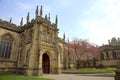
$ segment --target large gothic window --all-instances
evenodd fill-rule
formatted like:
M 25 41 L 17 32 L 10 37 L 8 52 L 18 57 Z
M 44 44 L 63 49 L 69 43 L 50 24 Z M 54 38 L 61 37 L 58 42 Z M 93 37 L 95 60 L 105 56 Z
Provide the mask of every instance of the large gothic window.
M 7 34 L 8 35 L 4 35 L 1 39 L 0 44 L 0 57 L 3 58 L 10 58 L 12 45 L 13 40 L 11 36 Z

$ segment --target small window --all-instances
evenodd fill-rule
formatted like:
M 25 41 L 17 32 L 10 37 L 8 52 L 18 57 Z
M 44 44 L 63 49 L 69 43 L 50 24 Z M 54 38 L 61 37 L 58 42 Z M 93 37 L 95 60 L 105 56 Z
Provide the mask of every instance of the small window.
M 104 60 L 104 54 L 103 53 L 99 54 L 101 55 L 101 60 Z
M 106 53 L 107 59 L 109 59 L 109 55 L 107 51 Z
M 112 57 L 113 59 L 117 59 L 117 56 L 115 51 L 112 52 Z

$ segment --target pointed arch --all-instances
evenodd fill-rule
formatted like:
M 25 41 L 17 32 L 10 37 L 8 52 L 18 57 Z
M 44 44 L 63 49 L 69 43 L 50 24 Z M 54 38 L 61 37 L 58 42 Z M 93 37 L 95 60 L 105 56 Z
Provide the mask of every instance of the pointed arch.
M 8 34 L 4 34 L 1 38 L 0 43 L 0 57 L 3 58 L 10 58 L 12 46 L 13 40 L 13 38 L 11 34 L 7 33 Z
M 41 56 L 43 57 L 42 60 L 43 58 L 42 63 L 43 73 L 50 73 L 50 58 L 48 54 L 46 53 L 45 53 Z

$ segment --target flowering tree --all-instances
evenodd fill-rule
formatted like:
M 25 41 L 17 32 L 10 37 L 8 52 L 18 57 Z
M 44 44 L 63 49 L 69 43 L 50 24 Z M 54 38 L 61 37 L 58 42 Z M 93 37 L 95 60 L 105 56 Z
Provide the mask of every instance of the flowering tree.
M 71 43 L 70 41 L 67 46 L 69 48 L 73 48 L 75 51 L 75 55 L 76 55 L 78 59 L 77 63 L 78 61 L 78 65 L 79 65 L 81 61 L 86 62 L 90 62 L 88 61 L 92 60 L 95 67 L 95 62 L 94 62 L 98 55 L 98 49 L 95 45 L 91 43 L 87 40 L 79 39 L 73 39 Z

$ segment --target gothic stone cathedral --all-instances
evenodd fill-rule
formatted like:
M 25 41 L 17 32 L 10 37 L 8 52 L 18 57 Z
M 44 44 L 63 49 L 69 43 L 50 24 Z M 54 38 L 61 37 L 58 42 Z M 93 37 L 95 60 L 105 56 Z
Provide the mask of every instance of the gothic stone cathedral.
M 57 27 L 58 21 L 56 15 L 55 23 L 51 23 L 50 18 L 50 14 L 47 18 L 47 14 L 44 19 L 42 16 L 42 5 L 39 12 L 38 7 L 38 5 L 36 9 L 35 19 L 29 20 L 29 12 L 26 19 L 27 23 L 23 25 L 23 18 L 21 19 L 20 26 L 16 26 L 15 24 L 11 23 L 11 18 L 9 22 L 0 20 L 0 72 L 11 72 L 20 73 L 26 75 L 41 75 L 44 73 L 54 73 L 58 74 L 61 73 L 61 68 L 63 67 L 64 63 L 65 47 L 65 35 L 62 39 L 58 37 L 58 33 L 59 29 Z

